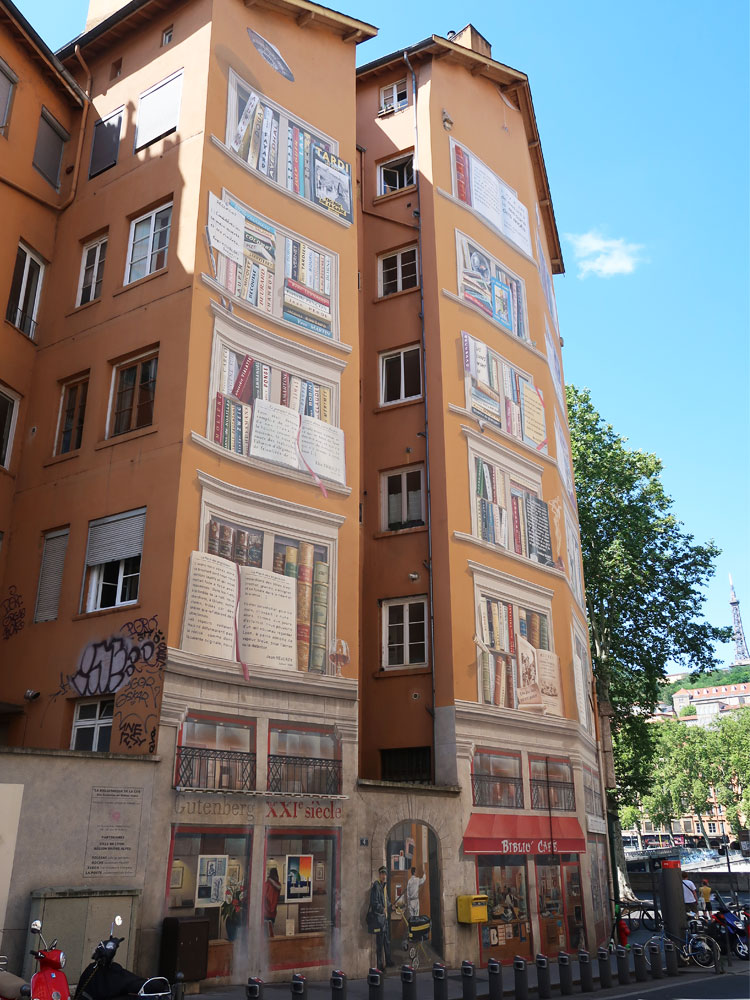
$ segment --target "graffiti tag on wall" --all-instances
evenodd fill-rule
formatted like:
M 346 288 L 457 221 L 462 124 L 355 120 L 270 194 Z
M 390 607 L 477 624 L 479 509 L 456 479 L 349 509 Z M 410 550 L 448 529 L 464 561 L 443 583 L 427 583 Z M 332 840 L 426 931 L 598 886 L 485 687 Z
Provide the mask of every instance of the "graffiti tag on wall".
M 6 640 L 21 631 L 24 626 L 26 610 L 23 603 L 22 595 L 18 594 L 16 587 L 11 584 L 7 597 L 0 604 L 0 627 L 2 627 L 3 639 Z

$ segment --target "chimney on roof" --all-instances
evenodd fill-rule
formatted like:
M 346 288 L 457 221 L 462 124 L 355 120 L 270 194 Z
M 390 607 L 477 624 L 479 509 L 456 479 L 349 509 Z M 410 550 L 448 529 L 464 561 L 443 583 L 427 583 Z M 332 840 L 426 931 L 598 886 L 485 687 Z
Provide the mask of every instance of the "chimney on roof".
M 478 54 L 491 58 L 491 45 L 487 39 L 482 36 L 472 24 L 469 24 L 458 32 L 449 37 L 452 42 L 472 50 Z
M 85 30 L 88 31 L 117 11 L 126 5 L 126 0 L 89 0 L 89 4 Z

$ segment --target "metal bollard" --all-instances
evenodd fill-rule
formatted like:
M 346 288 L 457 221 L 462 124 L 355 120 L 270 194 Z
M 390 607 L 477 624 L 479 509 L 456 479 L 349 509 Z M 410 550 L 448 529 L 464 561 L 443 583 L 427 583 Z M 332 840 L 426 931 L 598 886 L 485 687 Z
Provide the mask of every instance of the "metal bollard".
M 255 977 L 248 978 L 245 990 L 246 996 L 246 1000 L 263 1000 L 264 982 L 262 979 Z
M 400 975 L 402 987 L 402 1000 L 416 1000 L 417 993 L 416 990 L 416 980 L 414 968 L 408 964 L 402 965 Z
M 528 1000 L 528 975 L 526 962 L 521 956 L 515 956 L 513 963 L 514 975 L 514 994 L 515 1000 Z
M 550 973 L 548 960 L 546 956 L 537 953 L 536 960 L 538 997 L 542 1000 L 548 1000 L 551 996 Z
M 181 972 L 177 972 L 175 978 L 175 983 L 172 992 L 172 1000 L 183 1000 L 184 996 L 184 974 Z
M 597 955 L 599 971 L 600 989 L 610 988 L 612 985 L 612 975 L 610 959 L 610 954 L 608 949 L 602 947 L 598 949 Z
M 447 1000 L 448 995 L 446 966 L 440 962 L 435 962 L 432 967 L 433 991 L 434 1000 Z
M 637 982 L 643 982 L 648 980 L 648 968 L 643 948 L 641 945 L 634 945 L 633 948 L 635 977 Z
M 562 950 L 558 955 L 558 964 L 560 983 L 560 991 L 561 995 L 572 995 L 572 970 L 570 964 L 570 955 Z
M 330 978 L 331 1000 L 347 1000 L 347 993 L 348 987 L 346 974 L 341 970 L 333 970 Z
M 590 953 L 586 950 L 579 950 L 578 957 L 579 964 L 581 992 L 588 993 L 593 992 L 593 972 L 591 964 Z
M 292 1000 L 306 1000 L 307 994 L 307 978 L 303 975 L 299 973 L 294 973 L 290 985 L 292 997 Z
M 502 1000 L 503 993 L 502 974 L 502 965 L 495 959 L 490 958 L 487 965 L 488 977 L 489 1000 Z
M 367 978 L 368 988 L 368 1000 L 382 1000 L 384 988 L 384 976 L 382 971 L 376 968 L 371 967 L 368 972 Z
M 667 976 L 677 976 L 679 972 L 677 951 L 674 945 L 671 941 L 665 941 L 664 947 Z
M 659 945 L 654 942 L 648 944 L 649 962 L 651 970 L 651 974 L 653 978 L 663 978 L 663 972 L 661 952 Z
M 630 985 L 629 957 L 626 948 L 622 946 L 618 946 L 616 950 L 618 983 L 621 985 Z
M 464 960 L 461 964 L 462 996 L 464 1000 L 476 1000 L 476 985 L 475 968 L 474 963 Z

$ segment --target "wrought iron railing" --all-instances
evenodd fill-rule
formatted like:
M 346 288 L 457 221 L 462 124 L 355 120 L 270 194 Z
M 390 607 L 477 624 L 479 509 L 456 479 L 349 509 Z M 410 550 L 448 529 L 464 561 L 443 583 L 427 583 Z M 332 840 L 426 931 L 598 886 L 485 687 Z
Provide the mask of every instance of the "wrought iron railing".
M 472 774 L 473 805 L 478 806 L 498 806 L 506 808 L 523 808 L 524 804 L 523 795 L 523 784 L 521 779 L 508 777 L 479 774 Z
M 37 325 L 37 321 L 29 314 L 23 312 L 20 308 L 9 303 L 6 312 L 6 319 L 24 333 L 31 339 L 35 339 L 35 334 Z
M 539 779 L 531 779 L 531 791 L 532 809 L 555 809 L 569 811 L 575 811 L 575 794 L 573 782 Z
M 233 791 L 255 791 L 256 777 L 256 754 L 239 751 L 182 746 L 177 748 L 176 786 L 182 788 L 194 788 Z
M 296 792 L 329 795 L 341 793 L 341 760 L 313 758 L 287 755 L 277 755 L 269 754 L 268 759 L 268 790 L 275 792 Z

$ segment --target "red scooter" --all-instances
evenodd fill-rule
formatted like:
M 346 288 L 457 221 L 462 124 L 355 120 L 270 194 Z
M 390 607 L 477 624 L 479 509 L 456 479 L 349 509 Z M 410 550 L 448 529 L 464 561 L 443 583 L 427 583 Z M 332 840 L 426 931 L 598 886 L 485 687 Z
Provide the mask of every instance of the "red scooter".
M 63 971 L 66 961 L 65 953 L 57 948 L 57 938 L 48 946 L 42 935 L 42 922 L 36 919 L 31 925 L 31 932 L 39 935 L 44 948 L 29 953 L 39 962 L 39 969 L 32 975 L 30 986 L 21 978 L 0 970 L 0 1000 L 22 1000 L 22 998 L 32 997 L 36 1000 L 70 1000 L 70 991 L 66 976 Z

